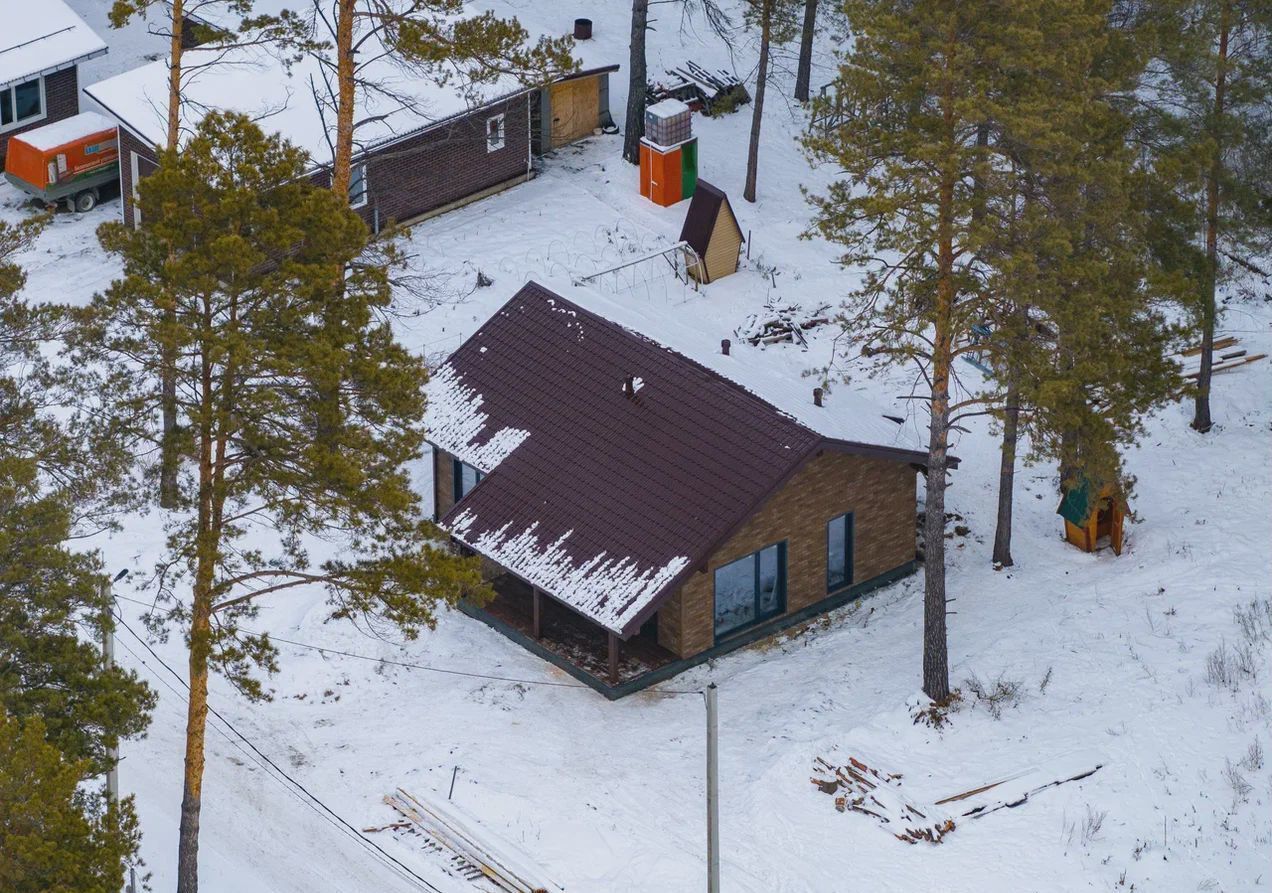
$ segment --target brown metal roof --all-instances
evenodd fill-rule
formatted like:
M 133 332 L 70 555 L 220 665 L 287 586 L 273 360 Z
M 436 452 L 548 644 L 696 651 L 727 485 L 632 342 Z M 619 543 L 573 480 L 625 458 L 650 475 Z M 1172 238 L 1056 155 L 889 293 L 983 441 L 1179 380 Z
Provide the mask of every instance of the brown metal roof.
M 720 216 L 720 209 L 729 205 L 729 197 L 705 180 L 699 180 L 689 204 L 689 212 L 685 216 L 685 224 L 680 231 L 680 241 L 687 242 L 700 257 L 704 257 L 711 242 L 711 231 L 715 228 L 716 218 Z M 729 207 L 729 213 L 733 213 L 733 209 Z
M 451 453 L 480 455 L 483 447 L 512 432 L 511 451 L 494 449 L 498 460 L 480 484 L 442 519 L 443 526 L 469 545 L 606 628 L 627 637 L 696 568 L 819 446 L 839 447 L 744 388 L 680 354 L 571 303 L 535 283 L 528 284 L 455 352 L 433 379 L 451 384 L 452 392 L 432 399 L 439 415 L 429 422 L 430 439 Z M 629 375 L 637 380 L 634 396 L 627 396 L 624 385 Z M 913 463 L 915 455 L 897 450 L 897 459 Z

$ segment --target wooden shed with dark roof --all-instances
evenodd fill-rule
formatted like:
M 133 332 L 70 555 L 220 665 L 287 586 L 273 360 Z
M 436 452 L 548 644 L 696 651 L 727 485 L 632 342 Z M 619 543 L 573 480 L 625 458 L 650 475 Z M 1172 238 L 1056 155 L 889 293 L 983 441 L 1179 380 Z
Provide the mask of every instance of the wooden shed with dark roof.
M 902 442 L 897 425 L 872 404 L 846 393 L 835 397 L 846 418 L 821 430 L 801 420 L 832 412 L 831 402 L 814 404 L 811 387 L 796 416 L 718 372 L 531 282 L 461 346 L 429 379 L 426 424 L 432 451 L 436 518 L 460 548 L 482 555 L 497 594 L 492 604 L 465 609 L 612 698 L 637 690 L 710 658 L 823 612 L 912 571 L 915 565 L 916 474 L 926 454 Z
M 688 273 L 704 284 L 736 272 L 743 240 L 742 231 L 725 193 L 710 183 L 699 179 L 681 233 L 680 240 L 690 245 L 699 258 L 698 262 L 689 264 Z

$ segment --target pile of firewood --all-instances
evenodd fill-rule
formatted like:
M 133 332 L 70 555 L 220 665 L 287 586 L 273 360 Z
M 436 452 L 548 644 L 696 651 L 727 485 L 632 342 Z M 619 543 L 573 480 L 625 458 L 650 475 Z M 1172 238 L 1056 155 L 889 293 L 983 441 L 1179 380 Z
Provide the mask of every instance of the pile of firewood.
M 736 336 L 754 345 L 784 342 L 807 343 L 802 332 L 830 322 L 830 304 L 821 304 L 811 309 L 798 304 L 788 303 L 778 298 L 769 300 L 759 313 L 749 315 L 735 331 Z
M 954 828 L 954 822 L 941 808 L 925 806 L 921 808 L 899 792 L 901 774 L 881 772 L 850 756 L 846 765 L 834 765 L 819 756 L 815 761 L 814 774 L 811 780 L 822 792 L 833 796 L 836 809 L 841 812 L 854 811 L 873 817 L 900 840 L 913 844 L 922 841 L 937 843 Z
M 688 61 L 683 65 L 669 70 L 665 80 L 650 84 L 647 93 L 647 103 L 652 104 L 667 98 L 674 98 L 686 103 L 692 109 L 710 116 L 731 111 L 750 101 L 750 95 L 740 79 L 724 70 L 711 71 L 692 61 Z

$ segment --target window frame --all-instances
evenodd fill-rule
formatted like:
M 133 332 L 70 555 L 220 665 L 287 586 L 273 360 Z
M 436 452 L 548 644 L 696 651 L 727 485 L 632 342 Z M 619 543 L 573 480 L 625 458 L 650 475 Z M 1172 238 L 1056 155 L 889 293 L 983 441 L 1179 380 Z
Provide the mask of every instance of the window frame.
M 852 510 L 835 516 L 826 522 L 826 589 L 828 594 L 840 592 L 853 586 L 855 581 L 854 543 L 855 539 L 855 518 Z M 831 549 L 832 525 L 841 519 L 845 520 L 843 535 L 844 540 L 842 544 L 844 552 L 844 581 L 837 584 L 832 583 L 830 560 Z
M 351 208 L 360 208 L 367 205 L 369 198 L 369 172 L 367 163 L 364 161 L 351 165 L 349 204 Z M 353 188 L 356 171 L 361 171 L 362 190 L 360 199 L 355 200 L 353 193 Z
M 500 113 L 487 118 L 485 124 L 485 133 L 486 149 L 489 154 L 502 149 L 506 147 L 506 113 Z M 492 139 L 491 129 L 492 123 L 498 126 L 498 140 Z
M 741 556 L 716 567 L 712 574 L 712 610 L 713 638 L 716 643 L 728 639 L 786 613 L 787 609 L 788 581 L 787 540 L 783 539 L 763 546 L 746 555 Z M 755 613 L 751 620 L 723 631 L 719 630 L 717 620 L 717 582 L 720 571 L 733 566 L 750 558 L 753 564 L 753 594 Z M 766 612 L 761 612 L 760 605 L 762 590 L 760 582 L 761 555 L 770 549 L 775 549 L 778 570 L 776 608 Z
M 0 132 L 6 132 L 27 127 L 48 117 L 48 109 L 45 78 L 41 75 L 29 80 L 11 83 L 0 88 L 0 104 L 8 103 L 13 120 L 8 124 L 0 123 Z M 16 89 L 35 82 L 38 86 L 40 109 L 39 114 L 21 119 L 16 118 Z
M 452 456 L 452 490 L 453 500 L 456 505 L 481 482 L 486 475 L 480 469 Z M 464 492 L 463 487 L 463 468 L 472 469 L 475 478 L 472 488 Z

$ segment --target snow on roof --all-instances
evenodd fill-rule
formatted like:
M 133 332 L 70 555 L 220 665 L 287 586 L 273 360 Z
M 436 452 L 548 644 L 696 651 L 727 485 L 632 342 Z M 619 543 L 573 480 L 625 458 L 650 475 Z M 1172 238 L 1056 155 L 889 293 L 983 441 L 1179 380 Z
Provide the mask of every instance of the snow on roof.
M 74 63 L 106 52 L 106 44 L 61 0 L 43 0 L 39 4 L 18 0 L 5 0 L 0 7 L 0 26 L 4 27 L 0 40 L 0 86 L 63 68 Z
M 539 525 L 537 521 L 515 533 L 509 533 L 510 524 L 494 531 L 483 530 L 473 536 L 476 516 L 462 510 L 451 522 L 450 531 L 458 540 L 501 565 L 513 570 L 529 583 L 547 592 L 605 628 L 619 632 L 688 565 L 690 558 L 680 554 L 658 567 L 647 566 L 629 557 L 610 556 L 602 552 L 581 563 L 567 548 L 574 531 L 569 531 L 549 543 L 543 543 L 537 532 Z
M 115 129 L 115 123 L 104 116 L 91 111 L 86 112 L 23 132 L 14 138 L 42 151 L 49 151 L 79 139 Z
M 184 86 L 183 132 L 190 133 L 208 110 L 235 111 L 258 120 L 265 130 L 278 132 L 318 163 L 330 156 L 329 137 L 331 110 L 320 108 L 314 94 L 326 95 L 320 62 L 307 56 L 290 68 L 268 50 L 256 47 L 228 51 L 203 46 L 185 51 L 182 63 L 190 74 Z M 362 76 L 382 84 L 385 93 L 359 90 L 354 120 L 364 122 L 354 133 L 358 149 L 401 136 L 522 89 L 514 79 L 506 77 L 466 97 L 456 86 L 439 87 L 432 79 L 409 72 L 387 58 L 368 63 Z M 157 145 L 165 142 L 169 68 L 167 61 L 157 61 L 87 87 L 85 91 L 142 138 Z M 376 49 L 363 47 L 367 57 L 380 55 Z
M 483 397 L 464 384 L 460 375 L 449 365 L 444 365 L 432 373 L 426 389 L 429 418 L 429 437 L 431 442 L 485 473 L 489 472 L 529 436 L 529 432 L 521 428 L 506 427 L 490 432 L 485 432 L 488 415 L 481 410 Z
M 759 356 L 737 357 L 738 366 L 696 360 L 665 336 L 655 339 L 626 326 L 640 316 L 588 289 L 562 288 L 559 293 L 532 282 L 526 285 L 434 372 L 427 386 L 426 435 L 435 446 L 487 473 L 440 521 L 459 540 L 608 629 L 626 637 L 690 567 L 703 560 L 800 464 L 829 439 L 843 442 L 846 451 L 910 464 L 924 460 L 879 407 L 847 391 L 820 408 L 812 406 L 812 385 L 788 369 L 789 383 Z M 806 395 L 810 410 L 798 405 L 795 393 Z

